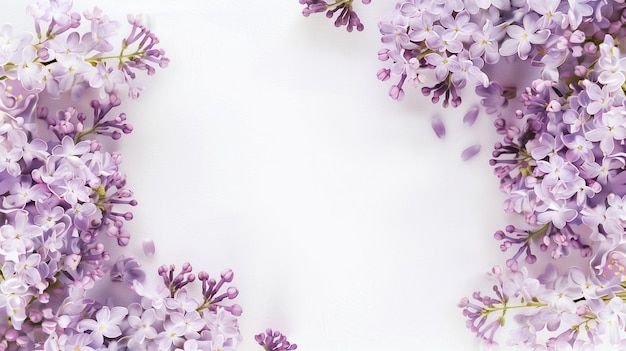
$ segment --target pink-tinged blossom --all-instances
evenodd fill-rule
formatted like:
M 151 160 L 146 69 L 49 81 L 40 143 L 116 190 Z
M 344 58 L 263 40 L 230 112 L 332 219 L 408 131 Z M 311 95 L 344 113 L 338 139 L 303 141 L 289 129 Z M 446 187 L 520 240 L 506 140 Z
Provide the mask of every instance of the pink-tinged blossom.
M 528 14 L 523 19 L 523 26 L 511 25 L 507 27 L 506 32 L 509 38 L 503 42 L 500 48 L 500 54 L 503 56 L 510 56 L 516 54 L 523 60 L 526 60 L 530 55 L 534 45 L 545 44 L 550 34 L 550 31 L 538 28 L 537 17 Z

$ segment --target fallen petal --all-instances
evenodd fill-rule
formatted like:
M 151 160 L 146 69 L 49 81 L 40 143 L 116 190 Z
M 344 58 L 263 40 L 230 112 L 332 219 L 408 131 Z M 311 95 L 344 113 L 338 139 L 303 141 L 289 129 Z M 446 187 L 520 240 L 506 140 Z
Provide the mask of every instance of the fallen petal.
M 461 158 L 465 161 L 466 161 L 477 155 L 481 148 L 480 144 L 477 144 L 470 146 L 463 150 L 461 154 Z
M 153 240 L 149 239 L 144 239 L 142 242 L 142 246 L 144 254 L 148 257 L 150 257 L 154 256 L 155 252 L 155 244 Z
M 478 106 L 474 105 L 473 107 L 468 110 L 463 119 L 463 123 L 467 124 L 468 126 L 472 126 L 475 122 L 476 121 L 478 116 L 479 110 Z
M 446 133 L 446 130 L 442 120 L 438 117 L 440 116 L 435 115 L 432 119 L 431 124 L 432 128 L 436 135 L 440 139 L 444 137 Z

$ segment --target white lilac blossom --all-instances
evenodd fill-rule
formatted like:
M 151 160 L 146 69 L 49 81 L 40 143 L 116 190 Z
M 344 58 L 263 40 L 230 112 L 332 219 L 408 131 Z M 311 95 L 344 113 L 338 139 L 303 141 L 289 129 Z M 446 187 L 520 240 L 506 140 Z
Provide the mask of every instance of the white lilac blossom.
M 163 266 L 156 272 L 162 279 L 154 286 L 149 286 L 139 259 L 122 253 L 132 237 L 123 224 L 134 217 L 129 208 L 138 205 L 120 169 L 122 158 L 119 152 L 108 151 L 105 139 L 116 140 L 133 130 L 126 114 L 119 111 L 123 94 L 136 99 L 143 88 L 133 82 L 139 73 L 154 74 L 157 67 L 165 68 L 169 61 L 156 36 L 143 24 L 140 16 L 128 16 L 129 34 L 123 37 L 117 36 L 121 26 L 97 8 L 81 13 L 73 11 L 73 0 L 39 0 L 28 7 L 28 13 L 36 20 L 34 33 L 15 33 L 9 24 L 0 29 L 0 206 L 0 350 L 236 350 L 242 340 L 238 324 L 243 309 L 233 302 L 240 291 L 230 285 L 234 276 L 232 270 L 224 270 L 217 280 L 204 271 L 195 275 L 187 262 L 177 274 L 174 266 Z M 99 300 L 92 297 L 91 291 L 108 277 L 107 299 Z M 153 256 L 155 243 L 147 238 L 144 242 L 145 256 Z M 197 280 L 201 286 L 197 298 L 188 287 Z M 57 111 L 50 111 L 46 104 L 53 99 L 62 107 Z M 122 252 L 116 260 L 110 256 L 116 242 Z M 117 298 L 122 296 L 128 303 L 116 305 Z M 98 96 L 86 102 L 84 96 Z
M 621 350 L 626 346 L 626 249 L 626 54 L 623 49 L 626 32 L 626 3 L 621 0 L 462 0 L 400 0 L 378 24 L 383 48 L 378 50 L 378 58 L 386 65 L 376 73 L 380 81 L 391 81 L 389 96 L 397 101 L 408 97 L 407 86 L 417 87 L 435 103 L 455 107 L 461 104 L 460 89 L 471 88 L 480 99 L 481 110 L 494 117 L 494 131 L 502 140 L 495 144 L 490 163 L 505 195 L 504 211 L 519 215 L 523 224 L 509 225 L 493 234 L 503 251 L 512 253 L 504 268 L 494 267 L 489 275 L 496 281 L 491 297 L 478 292 L 460 302 L 469 329 L 483 341 L 485 349 L 498 349 L 503 340 L 510 346 L 532 350 Z M 579 252 L 578 264 L 563 272 L 549 267 L 545 273 L 533 278 L 525 267 L 541 259 L 557 259 Z M 498 68 L 525 61 L 528 65 L 520 65 L 524 78 L 519 81 L 500 81 Z M 498 333 L 502 326 L 511 323 L 518 325 L 508 337 Z M 443 127 L 435 120 L 432 126 L 438 136 L 442 135 Z M 480 111 L 473 110 L 464 120 L 473 121 Z

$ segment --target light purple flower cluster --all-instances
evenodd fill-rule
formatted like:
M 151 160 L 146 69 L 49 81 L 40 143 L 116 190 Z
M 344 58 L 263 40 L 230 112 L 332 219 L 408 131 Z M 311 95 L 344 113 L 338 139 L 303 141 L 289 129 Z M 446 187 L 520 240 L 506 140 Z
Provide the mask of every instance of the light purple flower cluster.
M 402 0 L 378 25 L 385 48 L 378 51 L 379 59 L 388 64 L 377 73 L 380 80 L 396 79 L 389 92 L 392 99 L 401 100 L 405 95 L 405 83 L 418 88 L 435 103 L 457 106 L 461 103 L 460 90 L 469 85 L 481 99 L 482 109 L 494 117 L 495 132 L 503 138 L 495 146 L 491 163 L 505 195 L 505 212 L 519 214 L 526 224 L 508 226 L 494 234 L 502 251 L 513 251 L 504 269 L 495 266 L 490 275 L 496 282 L 492 297 L 477 293 L 460 303 L 470 329 L 492 349 L 499 349 L 497 332 L 506 320 L 514 320 L 519 326 L 508 340 L 508 344 L 531 350 L 567 350 L 626 349 L 626 310 L 623 306 L 626 295 L 626 105 L 626 55 L 622 50 L 626 33 L 626 3 L 622 0 Z M 579 265 L 562 272 L 552 268 L 537 277 L 531 277 L 525 265 L 535 263 L 544 252 L 555 260 L 575 250 L 580 253 Z M 525 77 L 511 86 L 498 80 L 498 69 L 522 61 Z M 435 117 L 431 125 L 439 138 L 445 135 L 445 126 Z M 473 110 L 465 117 L 471 122 L 477 113 Z M 465 155 L 476 152 L 470 148 Z
M 625 294 L 622 279 L 625 261 L 623 253 L 619 256 L 615 256 L 603 264 L 603 269 L 606 276 L 586 273 L 578 267 L 572 267 L 564 272 L 560 272 L 549 264 L 544 273 L 535 278 L 530 276 L 525 266 L 517 270 L 503 269 L 497 266 L 492 269 L 490 276 L 495 282 L 493 288 L 493 296 L 487 296 L 475 291 L 471 298 L 463 298 L 459 304 L 467 321 L 468 328 L 482 339 L 485 349 L 498 350 L 499 346 L 495 336 L 507 320 L 513 319 L 517 325 L 510 331 L 507 346 L 533 350 L 623 350 L 626 345 L 626 340 L 623 336 L 626 325 L 626 309 L 624 305 Z M 546 331 L 547 337 L 539 332 Z
M 624 36 L 625 3 L 621 1 L 530 1 L 409 1 L 398 4 L 394 15 L 380 22 L 382 41 L 394 47 L 378 52 L 382 60 L 391 60 L 392 66 L 381 71 L 378 77 L 400 76 L 400 82 L 391 89 L 390 96 L 400 99 L 404 94 L 401 86 L 405 80 L 423 85 L 422 91 L 436 103 L 443 97 L 443 106 L 461 104 L 457 91 L 469 82 L 474 85 L 486 111 L 496 117 L 495 128 L 504 140 L 495 146 L 491 163 L 506 195 L 505 211 L 523 215 L 527 228 L 511 225 L 495 234 L 502 251 L 513 250 L 514 254 L 506 263 L 507 273 L 498 273 L 494 298 L 475 293 L 473 304 L 464 299 L 462 304 L 470 329 L 492 346 L 496 344 L 495 331 L 516 311 L 524 311 L 513 318 L 521 326 L 507 342 L 533 349 L 561 350 L 566 346 L 577 349 L 586 349 L 598 344 L 619 345 L 626 328 L 622 306 L 626 288 L 622 282 L 626 277 L 623 264 L 626 221 L 626 188 L 624 183 L 626 160 L 626 106 L 624 102 L 626 63 L 617 41 Z M 544 275 L 536 279 L 528 276 L 518 259 L 532 265 L 536 260 L 535 245 L 556 259 L 578 249 L 582 255 L 580 268 L 572 268 L 549 279 Z M 536 78 L 529 87 L 519 86 L 505 88 L 488 76 L 489 66 L 529 60 L 536 68 Z M 519 102 L 511 96 L 514 91 L 522 91 Z M 549 338 L 542 340 L 539 336 L 541 330 L 548 331 Z
M 357 14 L 353 8 L 353 0 L 338 0 L 332 3 L 328 3 L 323 0 L 299 0 L 300 4 L 307 6 L 303 9 L 302 14 L 306 17 L 313 13 L 319 13 L 324 12 L 327 18 L 331 18 L 336 17 L 334 24 L 337 27 L 345 26 L 348 32 L 352 32 L 356 27 L 357 31 L 363 31 L 364 27 Z M 372 0 L 361 0 L 363 4 L 369 4 Z
M 117 40 L 118 23 L 111 20 L 98 8 L 80 14 L 72 11 L 72 0 L 40 0 L 27 8 L 35 22 L 35 34 L 15 34 L 8 24 L 0 30 L 0 201 L 0 350 L 222 350 L 236 350 L 242 339 L 237 325 L 242 308 L 232 302 L 240 292 L 232 286 L 233 272 L 225 269 L 217 280 L 204 271 L 194 275 L 190 264 L 185 263 L 179 273 L 174 266 L 162 266 L 158 271 L 161 281 L 150 285 L 138 259 L 122 255 L 111 261 L 111 252 L 118 246 L 122 252 L 131 237 L 123 224 L 134 217 L 127 207 L 137 205 L 119 167 L 122 160 L 120 153 L 106 151 L 106 145 L 133 131 L 125 113 L 116 111 L 122 102 L 119 94 L 126 91 L 131 98 L 137 98 L 142 88 L 132 81 L 140 71 L 152 76 L 157 67 L 166 67 L 169 61 L 156 36 L 142 24 L 141 17 L 129 16 L 129 35 Z M 110 277 L 106 297 L 98 300 L 98 281 Z M 201 285 L 195 298 L 188 284 L 197 281 Z M 155 252 L 149 240 L 144 246 L 148 256 Z M 98 96 L 85 107 L 82 96 Z M 63 106 L 52 113 L 46 105 Z
M 291 344 L 287 339 L 285 335 L 276 330 L 268 329 L 264 332 L 266 333 L 261 333 L 255 336 L 256 341 L 268 351 L 289 351 L 297 349 L 297 344 Z

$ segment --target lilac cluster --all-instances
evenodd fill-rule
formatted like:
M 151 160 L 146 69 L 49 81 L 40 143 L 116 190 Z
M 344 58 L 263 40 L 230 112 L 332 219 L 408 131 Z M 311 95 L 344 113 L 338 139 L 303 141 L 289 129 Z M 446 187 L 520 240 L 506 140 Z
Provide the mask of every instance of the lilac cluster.
M 336 17 L 334 24 L 337 27 L 345 26 L 348 32 L 352 32 L 356 27 L 357 31 L 363 31 L 364 27 L 357 14 L 353 8 L 353 0 L 338 0 L 332 3 L 328 3 L 323 0 L 299 0 L 300 4 L 307 6 L 303 9 L 302 14 L 306 17 L 313 13 L 318 13 L 325 12 L 326 17 L 331 18 Z M 372 0 L 361 0 L 363 4 L 369 4 Z
M 491 163 L 505 195 L 505 212 L 519 214 L 525 224 L 511 225 L 494 233 L 501 250 L 514 252 L 504 268 L 495 267 L 490 274 L 496 280 L 491 297 L 478 292 L 461 303 L 468 327 L 492 349 L 498 349 L 497 333 L 507 320 L 513 319 L 519 326 L 508 340 L 509 345 L 532 350 L 568 350 L 625 349 L 626 310 L 623 306 L 626 296 L 626 142 L 626 54 L 622 53 L 626 34 L 626 3 L 621 0 L 402 0 L 379 23 L 380 38 L 386 47 L 378 51 L 379 59 L 388 64 L 377 73 L 381 81 L 396 78 L 388 94 L 398 101 L 405 96 L 405 83 L 418 88 L 435 103 L 455 107 L 461 104 L 460 90 L 469 85 L 481 99 L 482 109 L 494 117 L 495 132 L 503 138 L 495 146 Z M 552 269 L 536 278 L 530 277 L 525 264 L 533 264 L 545 253 L 555 260 L 572 252 L 580 252 L 579 266 L 562 273 Z M 528 62 L 522 66 L 526 77 L 510 86 L 499 80 L 498 69 L 519 62 Z M 431 125 L 439 138 L 445 136 L 445 126 L 435 117 Z M 464 153 L 467 157 L 476 151 L 469 147 Z M 476 119 L 472 111 L 469 120 Z
M 499 350 L 499 344 L 496 337 L 497 333 L 512 316 L 517 325 L 511 331 L 506 346 L 514 346 L 519 349 L 561 351 L 559 350 L 623 350 L 626 345 L 623 332 L 626 327 L 626 309 L 624 305 L 625 293 L 622 278 L 626 262 L 623 251 L 602 264 L 603 275 L 589 274 L 577 267 L 570 267 L 566 272 L 559 272 L 553 265 L 548 265 L 544 273 L 535 278 L 531 277 L 525 267 L 515 270 L 494 267 L 489 274 L 494 283 L 492 297 L 476 292 L 469 298 L 463 298 L 459 304 L 467 321 L 467 327 L 481 338 L 486 350 Z M 547 331 L 548 338 L 540 332 Z
M 587 27 L 590 21 L 610 25 L 607 16 L 615 13 L 608 9 L 614 6 L 604 1 L 518 0 L 509 1 L 501 0 L 485 1 L 469 0 L 443 1 L 439 0 L 414 0 L 399 2 L 391 14 L 379 22 L 379 28 L 382 42 L 388 46 L 378 52 L 379 59 L 390 63 L 378 72 L 378 78 L 383 81 L 397 76 L 397 82 L 390 88 L 389 95 L 398 101 L 404 97 L 404 84 L 408 81 L 409 85 L 421 88 L 423 94 L 431 97 L 434 103 L 442 102 L 443 106 L 457 106 L 462 102 L 458 91 L 469 83 L 481 95 L 498 97 L 497 101 L 489 101 L 490 108 L 497 108 L 503 92 L 496 82 L 491 81 L 487 73 L 489 67 L 503 61 L 508 63 L 514 60 L 530 60 L 544 67 L 543 74 L 553 79 L 559 79 L 555 75 L 556 68 L 566 56 L 566 47 L 570 36 L 578 37 L 579 28 Z M 620 30 L 613 25 L 612 30 Z
M 134 216 L 128 209 L 137 204 L 119 167 L 122 161 L 121 153 L 107 151 L 107 145 L 134 130 L 125 113 L 117 111 L 122 102 L 119 96 L 125 90 L 131 98 L 137 98 L 142 88 L 132 82 L 140 71 L 152 76 L 156 67 L 166 67 L 168 62 L 156 36 L 143 25 L 140 17 L 129 16 L 129 34 L 121 40 L 121 46 L 112 54 L 119 24 L 111 20 L 98 8 L 80 14 L 72 11 L 72 0 L 41 0 L 27 8 L 35 20 L 35 34 L 14 34 L 9 24 L 0 29 L 0 195 L 0 350 L 222 350 L 236 350 L 242 339 L 237 325 L 242 308 L 232 302 L 240 292 L 232 286 L 233 272 L 225 269 L 217 279 L 204 272 L 194 273 L 187 262 L 178 273 L 173 266 L 158 269 L 161 281 L 154 285 L 149 283 L 139 261 L 123 254 L 112 260 L 110 252 L 123 250 L 132 238 L 123 225 Z M 107 297 L 97 299 L 99 282 L 108 276 L 111 281 L 106 287 Z M 200 284 L 199 298 L 194 297 L 189 285 L 198 280 Z M 87 113 L 81 110 L 86 95 L 99 97 L 90 101 Z M 46 104 L 63 106 L 53 113 Z M 145 246 L 148 255 L 155 253 L 149 242 Z M 86 19 L 88 29 L 81 28 Z
M 268 351 L 289 351 L 297 349 L 297 344 L 292 344 L 287 340 L 286 336 L 277 330 L 273 330 L 268 328 L 265 333 L 261 333 L 255 336 L 255 340 Z

